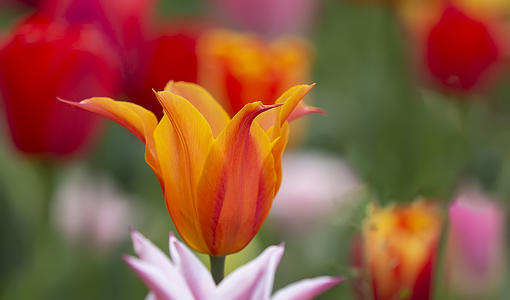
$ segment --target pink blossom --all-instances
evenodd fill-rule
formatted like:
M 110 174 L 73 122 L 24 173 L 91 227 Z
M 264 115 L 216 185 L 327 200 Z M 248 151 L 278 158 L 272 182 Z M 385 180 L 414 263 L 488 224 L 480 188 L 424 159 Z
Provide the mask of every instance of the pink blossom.
M 483 296 L 493 291 L 498 285 L 503 273 L 505 246 L 505 217 L 504 212 L 495 200 L 475 189 L 465 189 L 456 197 L 449 209 L 450 225 L 448 240 L 448 248 L 447 274 L 451 288 L 457 292 L 461 292 L 465 294 Z
M 220 12 L 235 25 L 243 29 L 256 31 L 263 34 L 274 35 L 293 33 L 300 33 L 307 30 L 314 19 L 319 1 L 315 0 L 259 0 L 255 1 L 251 0 L 212 0 Z
M 297 152 L 284 155 L 282 162 L 282 182 L 281 187 L 274 201 L 270 215 L 271 219 L 290 228 L 299 230 L 321 219 L 328 214 L 332 212 L 362 186 L 360 181 L 348 165 L 341 160 L 331 156 L 315 152 Z
M 236 299 L 279 300 L 304 300 L 312 298 L 341 282 L 343 278 L 326 276 L 307 279 L 291 284 L 277 292 L 271 297 L 271 293 L 275 272 L 284 251 L 283 245 L 269 247 L 260 255 L 252 261 L 234 271 L 221 282 L 217 286 L 207 269 L 187 247 L 176 239 L 174 235 L 170 233 L 169 244 L 171 261 L 159 248 L 134 229 L 131 233 L 134 249 L 139 257 L 124 256 L 125 261 L 144 282 L 151 291 L 146 299 L 171 300 L 193 300 L 210 299 L 232 300 Z
M 61 181 L 57 188 L 53 210 L 53 215 L 55 224 L 66 240 L 72 243 L 84 243 L 98 250 L 104 250 L 113 247 L 123 239 L 133 217 L 133 210 L 130 199 L 120 191 L 109 178 L 104 176 L 94 177 L 82 170 L 77 169 L 67 174 L 65 179 Z

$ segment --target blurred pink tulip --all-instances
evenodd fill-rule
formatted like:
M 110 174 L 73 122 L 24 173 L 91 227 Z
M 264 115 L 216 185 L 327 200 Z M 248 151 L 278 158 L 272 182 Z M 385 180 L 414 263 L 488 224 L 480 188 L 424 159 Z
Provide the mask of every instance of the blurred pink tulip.
M 62 181 L 57 188 L 53 212 L 54 223 L 67 241 L 77 244 L 86 244 L 97 250 L 105 250 L 115 246 L 126 237 L 125 233 L 133 219 L 133 210 L 130 199 L 119 190 L 108 177 L 94 177 L 80 170 L 75 170 Z
M 448 239 L 447 256 L 447 273 L 448 282 L 453 292 L 467 297 L 471 296 L 480 299 L 490 295 L 497 288 L 503 278 L 505 259 L 505 215 L 503 210 L 494 199 L 481 193 L 475 189 L 468 189 L 460 192 L 449 208 L 450 226 Z
M 170 300 L 174 299 L 183 300 L 221 299 L 226 300 L 242 299 L 263 300 L 302 300 L 311 299 L 341 282 L 343 278 L 326 276 L 303 280 L 292 284 L 278 291 L 271 298 L 271 293 L 276 269 L 284 252 L 284 245 L 269 247 L 254 260 L 234 271 L 216 286 L 211 275 L 206 268 L 185 245 L 177 240 L 174 235 L 170 233 L 169 247 L 172 261 L 158 248 L 138 232 L 132 230 L 131 235 L 135 251 L 139 257 L 125 256 L 124 260 L 144 282 L 151 291 L 146 299 Z
M 301 230 L 311 224 L 322 219 L 326 215 L 335 211 L 335 209 L 349 198 L 348 196 L 361 187 L 360 182 L 348 165 L 336 158 L 321 153 L 305 152 L 297 152 L 284 155 L 282 162 L 282 185 L 274 201 L 269 217 L 273 220 L 291 229 Z
M 262 34 L 273 35 L 277 35 L 293 33 L 300 33 L 307 30 L 314 19 L 319 1 L 317 0 L 260 0 L 256 1 L 248 0 L 211 0 L 225 17 L 235 25 L 245 30 L 252 30 Z

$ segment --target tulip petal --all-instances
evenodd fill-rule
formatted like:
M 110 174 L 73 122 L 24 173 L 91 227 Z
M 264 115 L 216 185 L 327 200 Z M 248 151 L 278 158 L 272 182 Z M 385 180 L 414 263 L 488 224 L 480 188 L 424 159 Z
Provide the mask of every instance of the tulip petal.
M 214 292 L 216 286 L 211 275 L 204 265 L 197 258 L 186 246 L 177 240 L 175 236 L 171 233 L 170 235 L 169 242 L 170 253 L 173 261 L 186 282 L 188 287 L 190 288 L 196 300 L 205 300 L 210 299 L 210 295 Z
M 288 123 L 284 123 L 280 130 L 279 136 L 273 143 L 272 149 L 272 153 L 274 160 L 275 170 L 277 178 L 276 189 L 276 193 L 279 189 L 281 184 L 282 176 L 282 156 L 285 149 L 287 145 L 289 137 L 289 127 Z
M 167 276 L 171 276 L 172 271 L 174 268 L 167 256 L 157 247 L 149 240 L 140 233 L 134 230 L 131 230 L 131 237 L 134 249 L 139 258 L 146 263 L 153 266 L 163 270 L 164 273 L 168 273 Z
M 325 115 L 326 113 L 325 111 L 320 108 L 315 107 L 306 105 L 302 102 L 301 101 L 288 117 L 286 120 L 290 122 L 296 119 L 300 118 L 309 114 L 321 114 Z
M 271 299 L 271 293 L 273 288 L 274 278 L 276 271 L 281 260 L 284 250 L 284 245 L 280 244 L 277 248 L 278 248 L 276 252 L 270 258 L 266 265 L 264 274 L 259 282 L 257 287 L 252 295 L 252 299 Z
M 297 85 L 290 88 L 286 91 L 276 100 L 275 104 L 282 104 L 281 108 L 257 117 L 257 121 L 266 131 L 275 125 L 275 127 L 282 126 L 285 121 L 291 121 L 295 119 L 311 113 L 322 113 L 322 110 L 314 107 L 307 106 L 301 102 L 302 99 L 315 84 L 309 85 Z M 279 130 L 276 128 L 273 132 L 273 139 L 279 136 Z
M 236 252 L 243 248 L 251 239 L 260 225 L 256 219 L 258 215 L 266 216 L 259 212 L 261 207 L 267 207 L 267 202 L 271 202 L 275 192 L 276 176 L 271 151 L 271 142 L 268 136 L 254 120 L 256 116 L 267 110 L 277 107 L 276 105 L 266 106 L 257 101 L 246 105 L 233 119 L 213 144 L 206 161 L 198 187 L 198 196 L 200 200 L 198 207 L 199 218 L 201 222 L 202 231 L 209 247 L 209 253 L 213 255 L 223 255 Z
M 123 258 L 126 263 L 142 280 L 149 288 L 151 292 L 155 295 L 157 299 L 174 300 L 188 299 L 193 300 L 193 297 L 186 286 L 175 280 L 177 278 L 167 278 L 157 267 L 131 256 L 124 256 Z
M 165 114 L 154 132 L 154 138 L 164 184 L 165 197 L 168 210 L 181 236 L 192 248 L 200 252 L 206 252 L 207 247 L 203 239 L 198 219 L 196 206 L 198 201 L 196 189 L 200 175 L 210 147 L 213 141 L 212 131 L 206 120 L 194 106 L 184 98 L 170 92 L 157 92 L 157 97 L 164 108 Z
M 164 90 L 171 92 L 188 100 L 207 120 L 212 130 L 214 136 L 217 136 L 227 125 L 230 120 L 230 117 L 220 104 L 215 100 L 207 90 L 197 84 L 185 82 L 177 82 L 169 81 Z
M 256 300 L 269 300 L 270 293 L 261 298 L 262 294 L 257 291 L 266 291 L 264 287 L 267 287 L 267 280 L 274 275 L 273 267 L 276 268 L 283 254 L 284 250 L 283 244 L 279 246 L 273 246 L 269 247 L 255 259 L 239 268 L 234 271 L 219 284 L 215 299 L 222 299 L 243 300 L 247 299 Z
M 147 296 L 143 299 L 146 300 L 158 300 L 154 294 L 155 293 L 149 292 L 149 294 L 147 294 Z
M 289 285 L 275 293 L 271 300 L 306 300 L 311 299 L 343 281 L 343 278 L 337 277 L 322 276 L 317 278 L 309 279 L 302 280 Z
M 154 145 L 153 132 L 157 125 L 158 121 L 152 112 L 140 106 L 130 102 L 118 101 L 105 97 L 93 97 L 79 102 L 75 102 L 59 99 L 60 101 L 75 107 L 83 109 L 100 115 L 106 117 L 122 126 L 131 132 L 145 144 L 145 159 L 161 181 L 159 165 Z

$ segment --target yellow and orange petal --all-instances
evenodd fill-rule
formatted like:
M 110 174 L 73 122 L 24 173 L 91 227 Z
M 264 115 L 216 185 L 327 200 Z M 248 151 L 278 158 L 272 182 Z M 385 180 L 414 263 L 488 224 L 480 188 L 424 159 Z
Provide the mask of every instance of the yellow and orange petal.
M 159 121 L 152 112 L 140 106 L 130 102 L 118 101 L 105 97 L 93 97 L 79 102 L 75 102 L 58 99 L 61 101 L 72 106 L 76 107 L 98 114 L 111 120 L 117 123 L 125 128 L 133 134 L 144 143 L 146 147 L 145 152 L 145 157 L 146 161 L 160 179 L 160 169 L 154 143 L 153 133 Z
M 414 290 L 418 290 L 422 293 L 431 292 L 430 288 L 433 265 L 441 232 L 442 220 L 442 215 L 438 205 L 422 201 L 418 201 L 408 205 L 392 206 L 385 208 L 373 207 L 369 209 L 368 215 L 363 225 L 363 251 L 365 263 L 370 275 L 375 299 L 394 299 L 400 295 L 407 294 L 412 296 Z

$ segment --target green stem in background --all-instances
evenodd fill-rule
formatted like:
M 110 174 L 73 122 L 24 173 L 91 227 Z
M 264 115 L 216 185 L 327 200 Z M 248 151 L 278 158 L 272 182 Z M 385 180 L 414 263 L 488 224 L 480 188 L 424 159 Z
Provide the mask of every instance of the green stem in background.
M 50 226 L 50 216 L 51 204 L 53 200 L 55 190 L 56 178 L 56 169 L 54 165 L 50 163 L 41 161 L 35 163 L 35 167 L 38 174 L 40 178 L 42 193 L 39 200 L 40 202 L 40 213 L 41 213 L 39 222 L 40 222 L 39 229 L 48 229 L 44 227 Z
M 225 263 L 225 256 L 214 256 L 210 255 L 210 270 L 213 278 L 216 284 L 218 284 L 222 281 L 224 277 Z

